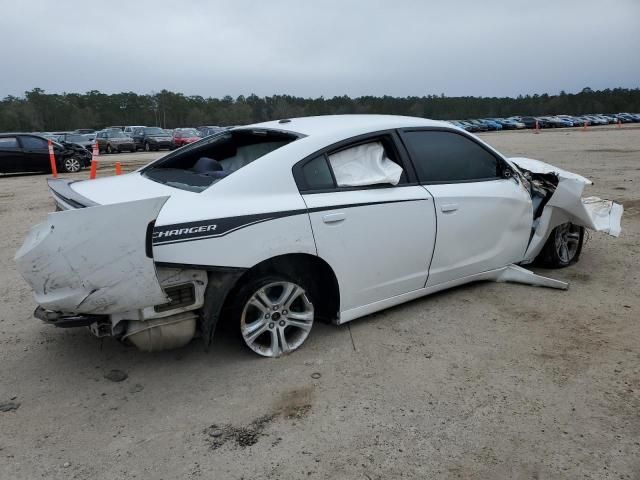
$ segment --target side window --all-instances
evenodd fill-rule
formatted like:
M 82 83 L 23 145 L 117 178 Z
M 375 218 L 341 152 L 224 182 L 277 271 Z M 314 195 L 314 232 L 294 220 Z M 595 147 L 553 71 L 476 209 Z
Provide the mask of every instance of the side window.
M 329 155 L 328 158 L 338 186 L 343 187 L 365 186 L 381 184 L 396 185 L 400 182 L 403 172 L 402 166 L 390 159 L 386 149 L 381 141 L 373 141 L 344 149 Z
M 305 185 L 305 189 L 316 190 L 331 189 L 335 187 L 331 172 L 327 163 L 325 155 L 321 155 L 304 164 L 301 170 Z
M 415 165 L 419 181 L 425 183 L 440 183 L 495 179 L 500 176 L 500 163 L 495 156 L 473 141 L 457 133 L 442 131 L 410 131 L 403 134 L 404 140 Z
M 26 136 L 21 137 L 21 141 L 23 145 L 23 148 L 33 150 L 46 150 L 48 147 L 48 142 L 44 139 L 38 137 Z
M 19 148 L 18 142 L 16 137 L 2 137 L 4 138 L 0 138 L 0 150 L 18 150 Z

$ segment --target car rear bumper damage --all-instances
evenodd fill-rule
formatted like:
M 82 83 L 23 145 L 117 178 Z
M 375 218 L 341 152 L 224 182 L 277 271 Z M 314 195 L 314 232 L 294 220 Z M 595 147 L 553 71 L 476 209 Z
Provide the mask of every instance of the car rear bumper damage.
M 134 344 L 141 350 L 154 351 L 180 347 L 192 340 L 199 326 L 206 344 L 210 343 L 226 295 L 246 269 L 157 263 L 153 260 L 152 241 L 153 225 L 167 197 L 156 198 L 106 205 L 98 205 L 75 192 L 66 180 L 51 180 L 50 187 L 60 211 L 49 214 L 46 221 L 32 228 L 15 258 L 20 273 L 33 290 L 37 305 L 34 316 L 46 323 L 61 328 L 88 327 L 96 337 L 111 336 Z M 203 308 L 206 295 L 208 307 Z

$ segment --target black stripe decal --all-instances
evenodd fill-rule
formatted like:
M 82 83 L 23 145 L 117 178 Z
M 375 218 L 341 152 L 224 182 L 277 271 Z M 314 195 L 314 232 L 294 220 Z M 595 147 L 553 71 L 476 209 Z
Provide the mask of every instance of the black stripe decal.
M 155 227 L 152 234 L 153 245 L 164 245 L 221 237 L 238 230 L 257 224 L 276 219 L 298 215 L 338 209 L 344 209 L 384 204 L 401 203 L 430 200 L 426 199 L 415 199 L 383 201 L 329 206 L 283 211 L 206 220 L 161 226 Z

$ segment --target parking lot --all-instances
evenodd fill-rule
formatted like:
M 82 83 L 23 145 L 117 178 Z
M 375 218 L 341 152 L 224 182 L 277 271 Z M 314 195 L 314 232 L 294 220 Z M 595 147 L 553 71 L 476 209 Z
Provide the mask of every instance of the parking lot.
M 536 158 L 589 177 L 596 183 L 585 192 L 624 203 L 623 232 L 618 239 L 592 232 L 578 264 L 563 270 L 538 272 L 572 283 L 568 292 L 513 284 L 480 283 L 449 290 L 340 326 L 318 324 L 302 349 L 279 359 L 262 359 L 248 350 L 232 332 L 220 332 L 207 353 L 198 339 L 181 350 L 149 354 L 107 339 L 101 341 L 82 329 L 54 329 L 31 317 L 36 304 L 12 261 L 28 229 L 53 209 L 44 174 L 0 177 L 0 299 L 0 404 L 9 405 L 0 415 L 0 478 L 17 478 L 303 478 L 539 478 L 640 479 L 640 123 L 619 128 L 615 126 L 550 130 L 484 133 L 479 136 L 506 155 Z M 101 155 L 98 176 L 112 175 L 118 160 L 126 173 L 165 153 Z M 128 378 L 115 382 L 106 378 L 113 369 L 124 371 Z M 87 169 L 73 176 L 87 179 Z

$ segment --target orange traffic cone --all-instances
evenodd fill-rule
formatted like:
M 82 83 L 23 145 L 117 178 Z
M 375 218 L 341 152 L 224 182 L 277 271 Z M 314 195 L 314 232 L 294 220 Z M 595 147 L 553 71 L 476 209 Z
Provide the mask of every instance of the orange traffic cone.
M 90 174 L 89 178 L 91 179 L 95 179 L 96 177 L 98 165 L 98 160 L 96 159 L 92 159 L 91 164 L 90 170 Z
M 99 156 L 99 149 L 98 142 L 99 141 L 95 140 L 92 151 L 92 159 Z
M 115 164 L 115 174 L 117 175 L 121 175 L 121 164 L 118 160 Z
M 48 143 L 48 149 L 50 164 L 52 172 L 53 177 L 57 179 L 57 166 L 56 164 L 54 151 L 52 142 L 49 138 Z
M 583 125 L 583 126 L 582 130 L 585 131 L 586 131 L 588 127 L 588 123 L 586 120 Z

